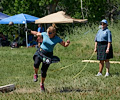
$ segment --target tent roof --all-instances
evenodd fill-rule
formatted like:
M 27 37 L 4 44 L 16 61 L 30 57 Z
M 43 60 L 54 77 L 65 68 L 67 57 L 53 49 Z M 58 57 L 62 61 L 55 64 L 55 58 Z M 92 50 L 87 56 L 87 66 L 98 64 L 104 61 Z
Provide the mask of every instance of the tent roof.
M 73 22 L 83 23 L 87 22 L 87 19 L 76 19 L 72 18 L 69 16 L 64 13 L 66 12 L 60 11 L 59 12 L 48 15 L 37 20 L 35 20 L 36 25 L 37 24 L 44 23 L 75 23 Z
M 11 21 L 15 24 L 24 24 L 28 23 L 33 22 L 38 19 L 40 18 L 36 17 L 26 14 L 20 13 L 22 14 L 18 14 L 4 19 L 0 20 L 0 24 L 9 24 L 10 21 L 11 23 Z
M 5 14 L 1 12 L 0 13 L 0 20 L 6 18 L 10 16 Z

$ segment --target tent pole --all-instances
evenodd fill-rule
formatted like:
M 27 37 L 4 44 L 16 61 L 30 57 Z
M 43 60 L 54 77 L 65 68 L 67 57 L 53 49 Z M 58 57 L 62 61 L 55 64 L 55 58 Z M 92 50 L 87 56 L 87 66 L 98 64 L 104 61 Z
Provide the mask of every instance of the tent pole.
M 27 30 L 26 32 L 26 47 L 28 47 L 28 43 L 27 34 Z M 25 24 L 25 28 L 27 28 L 27 24 Z
M 20 24 L 18 24 L 18 43 L 20 46 Z

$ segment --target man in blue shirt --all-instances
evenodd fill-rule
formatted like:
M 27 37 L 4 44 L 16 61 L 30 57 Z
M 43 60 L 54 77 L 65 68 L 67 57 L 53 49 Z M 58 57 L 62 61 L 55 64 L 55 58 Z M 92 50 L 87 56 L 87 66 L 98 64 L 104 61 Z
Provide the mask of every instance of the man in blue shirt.
M 38 36 L 36 41 L 38 42 L 38 46 L 39 48 L 42 43 L 43 39 L 43 37 L 40 37 Z M 37 32 L 41 32 L 40 33 L 44 32 L 44 26 L 43 28 L 41 24 L 38 24 L 38 27 Z
M 97 60 L 100 60 L 99 67 L 99 71 L 97 75 L 95 76 L 101 76 L 102 75 L 102 71 L 104 66 L 104 61 L 106 65 L 106 72 L 105 77 L 109 76 L 109 70 L 110 66 L 109 59 L 112 58 L 113 58 L 113 53 L 112 46 L 111 42 L 112 44 L 112 37 L 111 32 L 108 28 L 107 26 L 108 26 L 107 20 L 104 19 L 101 21 L 102 29 L 98 30 L 98 33 L 96 34 L 95 41 L 95 47 L 94 51 L 97 52 Z
M 44 26 L 43 28 L 41 24 L 38 24 L 38 28 L 37 32 L 41 32 L 40 33 L 44 32 Z

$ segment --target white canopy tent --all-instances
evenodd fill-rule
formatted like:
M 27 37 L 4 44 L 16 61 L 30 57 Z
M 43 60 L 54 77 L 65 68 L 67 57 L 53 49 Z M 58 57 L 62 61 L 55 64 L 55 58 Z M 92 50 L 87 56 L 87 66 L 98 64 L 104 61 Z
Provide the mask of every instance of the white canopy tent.
M 35 20 L 35 24 L 49 23 L 86 23 L 87 21 L 87 19 L 76 19 L 72 18 L 69 16 L 64 13 L 66 12 L 60 11 L 59 12 L 48 15 L 39 19 Z

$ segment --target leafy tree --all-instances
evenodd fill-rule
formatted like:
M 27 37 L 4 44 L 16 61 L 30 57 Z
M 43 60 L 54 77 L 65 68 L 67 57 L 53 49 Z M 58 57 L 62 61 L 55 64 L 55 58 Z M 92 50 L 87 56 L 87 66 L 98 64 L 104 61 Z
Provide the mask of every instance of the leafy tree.
M 1 3 L 4 10 L 4 13 L 11 15 L 17 14 L 20 13 L 25 13 L 39 17 L 42 17 L 48 14 L 50 14 L 54 12 L 62 10 L 66 12 L 68 14 L 75 18 L 86 18 L 90 20 L 88 21 L 96 21 L 100 20 L 104 17 L 110 17 L 112 13 L 110 12 L 118 12 L 120 9 L 120 1 L 118 0 L 8 0 L 1 0 Z M 81 1 L 82 3 L 82 8 L 81 5 Z
M 52 13 L 55 12 L 62 10 L 66 12 L 66 13 L 74 18 L 76 18 L 80 19 L 84 18 L 88 19 L 88 22 L 94 22 L 99 21 L 104 18 L 109 18 L 110 20 L 114 20 L 119 13 L 120 11 L 120 0 L 8 0 L 1 0 L 0 5 L 3 9 L 3 13 L 10 15 L 16 15 L 14 14 L 24 13 L 39 17 L 43 17 L 44 16 Z

